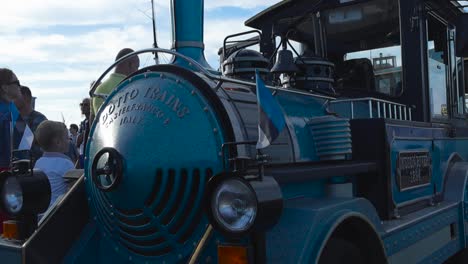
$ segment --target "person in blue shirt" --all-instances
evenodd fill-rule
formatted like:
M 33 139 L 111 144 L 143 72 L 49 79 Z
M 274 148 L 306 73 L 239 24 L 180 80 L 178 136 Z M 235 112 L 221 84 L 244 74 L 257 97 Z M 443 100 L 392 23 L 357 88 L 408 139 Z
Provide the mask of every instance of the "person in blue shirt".
M 20 89 L 20 83 L 17 77 L 12 70 L 5 68 L 0 68 L 0 171 L 9 169 L 11 161 L 11 153 L 13 148 L 16 148 L 19 143 L 20 137 L 19 133 L 15 130 L 16 121 L 19 117 L 19 112 L 14 103 L 15 99 L 21 96 Z
M 15 124 L 19 116 L 19 113 L 13 101 L 20 96 L 20 84 L 16 75 L 10 69 L 0 68 L 0 172 L 11 169 L 11 158 L 12 150 L 18 140 L 14 140 Z M 0 223 L 9 218 L 0 210 Z M 3 233 L 3 225 L 0 225 L 0 233 Z

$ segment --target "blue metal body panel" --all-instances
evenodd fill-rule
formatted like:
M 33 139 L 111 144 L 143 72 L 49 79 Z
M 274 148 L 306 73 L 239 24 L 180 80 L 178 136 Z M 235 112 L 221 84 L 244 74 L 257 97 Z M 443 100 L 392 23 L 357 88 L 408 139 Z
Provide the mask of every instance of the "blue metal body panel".
M 91 241 L 98 239 L 97 263 L 113 263 L 132 255 L 135 261 L 152 261 L 172 263 L 185 259 L 193 250 L 193 244 L 200 239 L 207 222 L 206 217 L 198 218 L 201 208 L 204 186 L 210 175 L 219 173 L 223 166 L 221 147 L 223 140 L 223 132 L 209 102 L 188 82 L 168 73 L 162 74 L 148 73 L 135 76 L 121 84 L 109 97 L 96 116 L 96 120 L 90 132 L 94 137 L 88 142 L 87 157 L 93 160 L 100 148 L 105 146 L 114 148 L 125 157 L 133 157 L 125 160 L 123 179 L 117 189 L 108 193 L 98 190 L 91 179 L 90 160 L 87 161 L 86 186 L 89 197 L 92 218 L 97 222 L 97 230 Z M 128 144 L 122 135 L 137 135 L 143 144 Z M 175 138 L 181 151 L 166 151 L 177 146 L 167 138 Z M 85 247 L 83 254 L 94 254 L 95 248 Z M 167 249 L 176 250 L 177 254 L 163 254 Z M 192 131 L 190 137 L 185 136 L 188 128 Z M 198 227 L 191 231 L 193 223 Z M 188 232 L 192 232 L 189 238 L 185 237 Z M 143 147 L 152 151 L 141 151 Z M 174 155 L 183 152 L 184 156 Z M 116 141 L 115 137 L 123 140 Z
M 382 233 L 383 231 L 380 224 L 380 220 L 374 208 L 367 200 L 356 198 L 351 199 L 341 198 L 313 199 L 315 198 L 296 197 L 285 201 L 284 212 L 278 223 L 271 231 L 267 232 L 267 257 L 268 263 L 314 263 L 317 259 L 327 239 L 340 222 L 349 217 L 357 217 L 364 220 L 375 227 L 377 233 Z
M 312 117 L 322 116 L 326 115 L 325 106 L 326 99 L 318 97 L 303 95 L 286 91 L 279 91 L 276 96 L 277 99 L 284 111 L 288 121 L 291 125 L 298 143 L 297 146 L 298 148 L 295 152 L 297 162 L 319 160 L 319 158 L 316 154 L 315 147 L 315 143 L 313 139 L 312 134 L 309 128 L 308 123 Z
M 18 245 L 14 243 L 12 243 L 7 240 L 5 241 L 0 241 L 0 254 L 1 262 L 4 263 L 19 264 L 23 262 L 23 251 L 21 247 L 21 245 Z

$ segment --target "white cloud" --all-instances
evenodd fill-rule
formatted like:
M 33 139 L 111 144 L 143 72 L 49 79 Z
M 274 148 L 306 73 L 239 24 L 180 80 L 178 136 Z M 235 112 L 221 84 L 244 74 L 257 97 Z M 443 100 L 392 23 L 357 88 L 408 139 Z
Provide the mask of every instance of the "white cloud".
M 82 118 L 78 105 L 83 98 L 88 96 L 89 83 L 99 77 L 104 70 L 111 65 L 118 50 L 124 47 L 129 47 L 136 50 L 151 47 L 153 42 L 151 20 L 146 16 L 151 14 L 150 0 L 88 0 L 74 1 L 52 0 L 21 0 L 14 2 L 2 1 L 2 16 L 0 16 L 0 67 L 10 67 L 17 73 L 20 80 L 31 88 L 33 95 L 37 96 L 36 109 L 44 113 L 51 120 L 61 120 L 62 113 L 69 124 L 71 122 L 78 123 Z M 259 0 L 240 0 L 236 1 L 218 0 L 205 0 L 205 10 L 216 10 L 221 7 L 236 7 L 246 10 L 245 15 L 236 10 L 236 19 L 230 18 L 219 19 L 206 14 L 204 39 L 205 43 L 205 56 L 214 69 L 219 65 L 217 52 L 226 35 L 247 30 L 242 23 L 254 14 L 247 9 L 272 4 L 277 1 Z M 170 48 L 171 40 L 169 0 L 155 1 L 156 6 L 158 41 L 160 48 Z M 151 55 L 139 56 L 142 66 L 152 63 Z

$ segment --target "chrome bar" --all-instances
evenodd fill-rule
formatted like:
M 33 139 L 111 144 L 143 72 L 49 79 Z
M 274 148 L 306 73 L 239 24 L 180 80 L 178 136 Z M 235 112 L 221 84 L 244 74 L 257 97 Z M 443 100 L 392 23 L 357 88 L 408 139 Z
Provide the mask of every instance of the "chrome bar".
M 381 102 L 377 101 L 377 109 L 378 117 L 379 119 L 381 115 L 380 114 L 380 103 Z
M 387 118 L 386 111 L 386 104 L 387 103 L 383 102 L 383 112 L 384 118 Z
M 370 118 L 373 118 L 372 107 L 372 100 L 368 100 L 369 112 Z
M 352 100 L 350 105 L 351 109 L 351 119 L 354 119 L 354 103 Z

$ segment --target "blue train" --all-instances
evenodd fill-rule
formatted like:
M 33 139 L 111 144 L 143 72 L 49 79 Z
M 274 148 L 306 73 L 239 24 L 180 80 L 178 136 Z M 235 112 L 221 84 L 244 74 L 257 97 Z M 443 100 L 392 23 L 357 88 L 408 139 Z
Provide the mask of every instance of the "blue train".
M 0 239 L 0 257 L 4 263 L 389 263 L 420 263 L 467 262 L 468 186 L 468 128 L 466 118 L 465 94 L 467 90 L 468 18 L 459 2 L 446 0 L 284 0 L 245 21 L 254 30 L 226 37 L 219 52 L 221 64 L 218 70 L 211 69 L 203 55 L 203 0 L 172 0 L 173 50 L 150 49 L 133 53 L 123 59 L 145 52 L 167 53 L 173 56 L 171 63 L 144 68 L 128 77 L 110 94 L 96 115 L 89 137 L 84 171 L 71 171 L 67 177 L 78 176 L 63 199 L 46 213 L 35 231 L 24 240 Z M 284 114 L 286 126 L 270 146 L 258 151 L 255 146 L 258 136 L 258 110 L 255 79 L 257 70 Z M 20 187 L 25 211 L 30 199 Z M 2 198 L 2 205 L 8 212 L 9 201 Z M 12 185 L 3 185 L 2 197 Z M 7 177 L 28 178 L 12 174 Z M 259 51 L 248 48 L 256 45 Z

